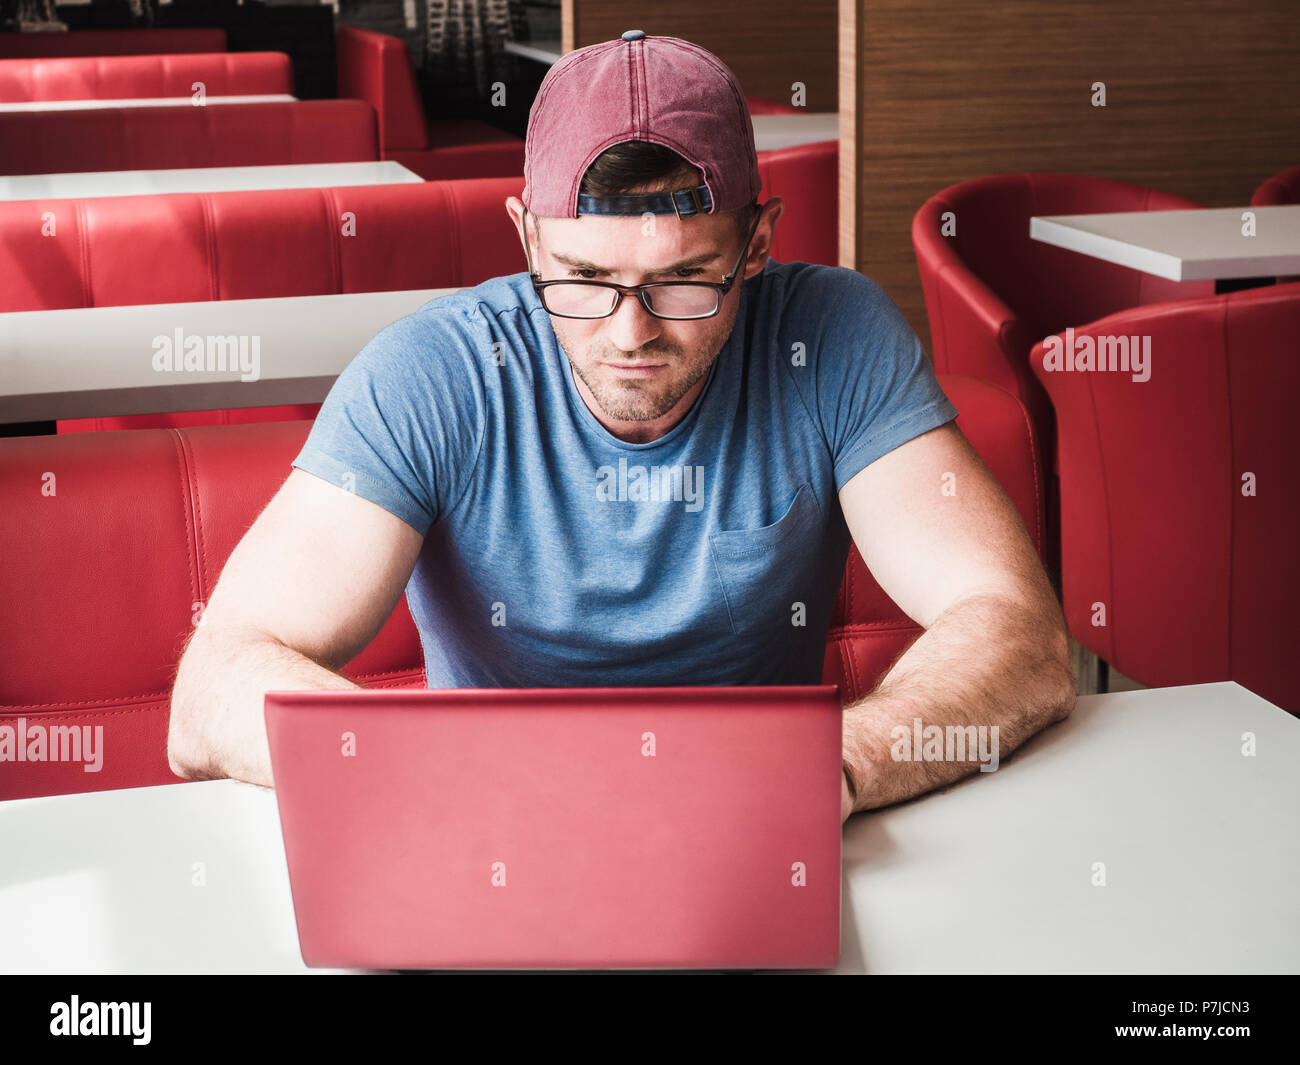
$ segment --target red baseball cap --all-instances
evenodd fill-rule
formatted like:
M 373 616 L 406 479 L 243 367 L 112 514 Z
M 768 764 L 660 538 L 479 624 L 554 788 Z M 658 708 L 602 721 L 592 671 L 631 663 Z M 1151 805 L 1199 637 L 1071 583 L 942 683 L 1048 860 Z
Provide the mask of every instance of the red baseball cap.
M 524 206 L 541 217 L 577 218 L 581 215 L 699 214 L 732 212 L 755 202 L 761 188 L 752 123 L 746 99 L 732 71 L 711 52 L 680 38 L 647 36 L 642 30 L 629 30 L 616 39 L 564 54 L 547 73 L 531 108 L 526 137 Z M 665 192 L 597 198 L 578 194 L 582 179 L 591 162 L 605 149 L 623 141 L 647 141 L 672 149 L 703 172 L 704 184 Z

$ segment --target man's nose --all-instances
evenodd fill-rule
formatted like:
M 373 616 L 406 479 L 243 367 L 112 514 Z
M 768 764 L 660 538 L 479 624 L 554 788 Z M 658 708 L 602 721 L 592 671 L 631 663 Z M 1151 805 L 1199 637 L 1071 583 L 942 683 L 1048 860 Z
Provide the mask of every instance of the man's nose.
M 615 346 L 626 353 L 636 351 L 660 336 L 662 332 L 661 320 L 650 314 L 635 295 L 624 295 L 618 308 L 610 318 L 606 337 Z

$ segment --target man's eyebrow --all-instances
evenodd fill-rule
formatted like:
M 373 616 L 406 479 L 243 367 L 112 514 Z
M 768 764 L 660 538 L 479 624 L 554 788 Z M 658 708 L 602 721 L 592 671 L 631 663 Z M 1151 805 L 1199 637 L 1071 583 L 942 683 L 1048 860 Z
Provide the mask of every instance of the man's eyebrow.
M 721 252 L 716 251 L 709 253 L 702 253 L 667 266 L 661 269 L 647 272 L 649 277 L 705 265 L 721 258 Z M 580 258 L 565 255 L 560 253 L 550 252 L 551 258 L 574 269 L 591 271 L 601 273 L 612 273 L 609 269 Z

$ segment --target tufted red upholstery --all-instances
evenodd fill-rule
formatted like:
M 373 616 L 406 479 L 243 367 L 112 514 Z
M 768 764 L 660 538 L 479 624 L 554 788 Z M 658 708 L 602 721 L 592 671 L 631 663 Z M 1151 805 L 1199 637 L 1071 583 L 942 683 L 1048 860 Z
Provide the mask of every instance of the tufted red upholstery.
M 1050 394 L 1059 424 L 1063 583 L 1065 616 L 1074 637 L 1120 671 L 1151 687 L 1235 680 L 1292 713 L 1300 713 L 1300 688 L 1294 663 L 1297 638 L 1296 597 L 1300 584 L 1300 499 L 1295 490 L 1294 397 L 1300 393 L 1300 283 L 1132 309 L 1075 328 L 1074 337 L 1151 337 L 1150 380 L 1140 381 L 1119 372 L 1049 372 L 1043 367 L 1044 342 L 1032 348 L 1032 367 Z M 1243 474 L 1255 474 L 1256 494 L 1243 496 Z
M 0 59 L 83 56 L 117 56 L 124 55 L 223 52 L 227 47 L 226 31 L 219 28 L 151 28 L 120 30 L 78 30 L 48 33 L 0 33 Z
M 935 367 L 939 372 L 970 375 L 995 384 L 1015 394 L 1030 410 L 1050 470 L 1054 464 L 1054 426 L 1050 404 L 1028 365 L 1029 351 L 1036 339 L 1129 307 L 1214 293 L 1213 282 L 1177 283 L 1033 240 L 1028 236 L 1031 216 L 1197 208 L 1195 201 L 1135 185 L 1069 174 L 1013 173 L 969 180 L 939 192 L 922 206 L 913 220 L 912 235 L 930 324 Z M 955 215 L 956 233 L 950 237 L 941 235 L 945 212 Z
M 393 159 L 429 180 L 523 175 L 524 141 L 513 134 L 474 119 L 427 119 L 405 43 L 399 38 L 351 26 L 341 26 L 335 34 L 339 97 L 367 100 L 379 116 L 380 144 L 384 159 Z
M 0 799 L 175 782 L 166 762 L 166 730 L 174 671 L 198 606 L 208 598 L 229 553 L 289 473 L 289 465 L 311 426 L 307 421 L 0 439 L 0 603 L 0 642 L 5 664 L 0 673 L 0 724 L 104 726 L 104 766 L 97 774 L 70 763 L 0 763 Z M 872 582 L 854 550 L 828 644 L 826 678 L 852 698 L 869 691 L 882 670 L 920 633 Z M 1025 412 L 1014 398 L 982 382 L 952 378 L 941 382 L 961 409 L 961 427 L 1005 486 L 1034 532 L 1040 506 Z M 366 686 L 423 686 L 420 643 L 403 598 L 375 641 L 342 672 Z
M 0 312 L 11 311 L 468 286 L 525 268 L 518 238 L 503 206 L 507 197 L 523 193 L 523 177 L 315 190 L 281 190 L 87 199 L 0 202 Z M 787 207 L 778 225 L 773 256 L 780 261 L 834 263 L 836 250 L 836 142 L 760 153 L 763 196 L 783 195 Z M 315 405 L 118 418 L 64 420 L 59 432 L 221 423 L 314 416 Z M 346 211 L 356 215 L 356 235 L 344 238 L 338 221 Z M 45 217 L 56 220 L 54 236 L 46 236 Z
M 293 90 L 292 68 L 288 56 L 278 52 L 216 53 L 49 59 L 0 59 L 0 103 L 47 101 L 179 97 L 191 97 L 193 83 L 201 81 L 208 96 L 291 94 Z
M 374 113 L 363 101 L 323 100 L 279 103 L 224 104 L 216 107 L 176 106 L 0 113 L 0 174 L 22 174 L 356 161 L 378 159 Z

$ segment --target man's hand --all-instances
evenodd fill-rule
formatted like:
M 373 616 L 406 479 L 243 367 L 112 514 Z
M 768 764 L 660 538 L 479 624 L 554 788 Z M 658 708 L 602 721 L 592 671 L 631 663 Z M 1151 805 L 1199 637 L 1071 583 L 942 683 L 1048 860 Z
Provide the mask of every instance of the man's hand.
M 841 777 L 841 823 L 843 824 L 853 812 L 853 799 L 849 788 L 847 771 L 842 770 Z

